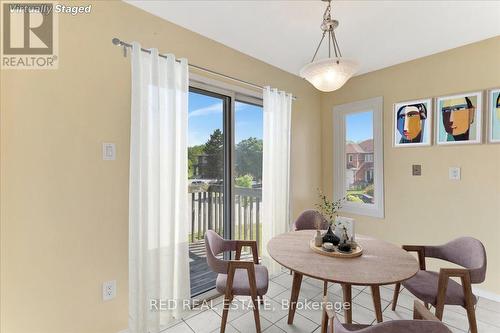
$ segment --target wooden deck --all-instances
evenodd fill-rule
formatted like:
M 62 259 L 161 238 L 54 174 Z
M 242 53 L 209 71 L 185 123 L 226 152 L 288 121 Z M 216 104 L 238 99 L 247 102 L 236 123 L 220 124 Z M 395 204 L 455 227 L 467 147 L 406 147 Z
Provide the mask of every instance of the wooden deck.
M 209 290 L 215 287 L 215 283 L 217 275 L 218 274 L 211 271 L 207 264 L 206 259 L 205 245 L 203 240 L 199 240 L 189 245 L 190 271 L 190 278 L 191 296 L 195 296 L 199 294 Z

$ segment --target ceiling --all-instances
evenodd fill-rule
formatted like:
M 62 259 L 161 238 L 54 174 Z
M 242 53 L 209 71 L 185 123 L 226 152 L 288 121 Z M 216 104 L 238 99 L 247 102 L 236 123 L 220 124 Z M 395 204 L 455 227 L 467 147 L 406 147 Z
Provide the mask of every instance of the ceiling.
M 360 63 L 360 74 L 372 71 L 453 48 L 495 36 L 500 35 L 500 1 L 369 1 L 333 1 L 332 16 L 341 22 L 336 32 L 343 56 L 355 59 Z M 297 74 L 302 66 L 310 61 L 321 36 L 320 24 L 326 3 L 318 0 L 299 1 L 149 1 L 125 0 L 129 3 L 146 11 L 291 73 Z M 325 57 L 328 53 L 324 42 L 319 55 Z

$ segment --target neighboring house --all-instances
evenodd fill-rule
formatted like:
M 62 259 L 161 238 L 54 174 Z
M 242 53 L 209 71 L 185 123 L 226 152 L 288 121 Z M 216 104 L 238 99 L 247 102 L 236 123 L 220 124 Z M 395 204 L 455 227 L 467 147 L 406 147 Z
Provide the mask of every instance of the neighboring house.
M 355 189 L 359 187 L 363 187 L 373 182 L 373 140 L 369 139 L 358 143 L 350 142 L 346 144 L 346 189 Z

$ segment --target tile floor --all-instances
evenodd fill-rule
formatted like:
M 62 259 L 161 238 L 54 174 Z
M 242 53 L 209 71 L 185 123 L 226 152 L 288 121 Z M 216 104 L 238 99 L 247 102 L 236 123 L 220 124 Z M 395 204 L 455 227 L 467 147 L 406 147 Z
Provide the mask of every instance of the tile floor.
M 319 304 L 322 298 L 322 281 L 304 277 L 299 298 L 303 303 L 312 305 L 297 310 L 293 325 L 287 325 L 287 310 L 282 309 L 281 304 L 289 301 L 292 277 L 287 271 L 271 278 L 269 289 L 267 295 L 265 308 L 260 310 L 261 326 L 264 333 L 320 333 L 321 310 L 313 308 L 314 304 Z M 219 332 L 222 312 L 222 297 L 218 297 L 200 308 L 191 310 L 183 319 L 169 326 L 163 333 L 214 333 Z M 399 319 L 411 319 L 414 297 L 403 288 L 399 297 L 397 311 L 392 311 L 390 306 L 393 293 L 393 286 L 381 287 L 381 293 L 384 321 Z M 500 333 L 500 304 L 480 297 L 477 305 L 476 312 L 478 323 L 478 329 L 480 333 Z M 238 309 L 230 309 L 228 318 L 227 333 L 250 333 L 255 332 L 255 325 L 252 311 L 248 309 L 242 309 L 242 305 L 248 304 L 249 298 L 239 297 L 233 302 L 238 305 Z M 353 322 L 371 324 L 375 322 L 370 288 L 354 287 L 352 292 L 353 296 Z M 468 323 L 466 313 L 461 307 L 446 306 L 443 320 L 453 332 L 468 332 Z M 343 295 L 339 284 L 329 284 L 329 300 L 341 301 Z M 342 313 L 338 317 L 343 320 Z

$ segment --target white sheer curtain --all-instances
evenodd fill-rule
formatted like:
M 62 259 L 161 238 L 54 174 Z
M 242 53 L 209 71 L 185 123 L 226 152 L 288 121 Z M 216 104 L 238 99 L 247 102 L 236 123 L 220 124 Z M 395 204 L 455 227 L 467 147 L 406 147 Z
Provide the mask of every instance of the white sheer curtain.
M 132 56 L 132 94 L 130 160 L 129 205 L 129 332 L 134 333 L 156 333 L 170 321 L 180 316 L 182 311 L 182 300 L 190 298 L 188 249 L 187 180 L 187 139 L 188 67 L 186 59 L 180 59 L 180 64 L 172 54 L 165 58 L 159 57 L 157 49 L 152 49 L 150 54 L 141 51 L 141 46 L 137 43 L 133 43 Z M 178 300 L 180 306 L 168 310 L 165 303 L 170 300 Z
M 270 239 L 277 235 L 288 231 L 289 225 L 289 199 L 290 149 L 291 117 L 292 96 L 291 94 L 266 87 L 263 93 L 264 130 L 263 131 L 263 203 L 262 212 L 263 216 L 262 249 L 262 256 L 264 264 L 268 267 L 270 274 L 274 274 L 280 271 L 280 266 L 273 259 L 269 257 L 267 250 L 267 244 Z

